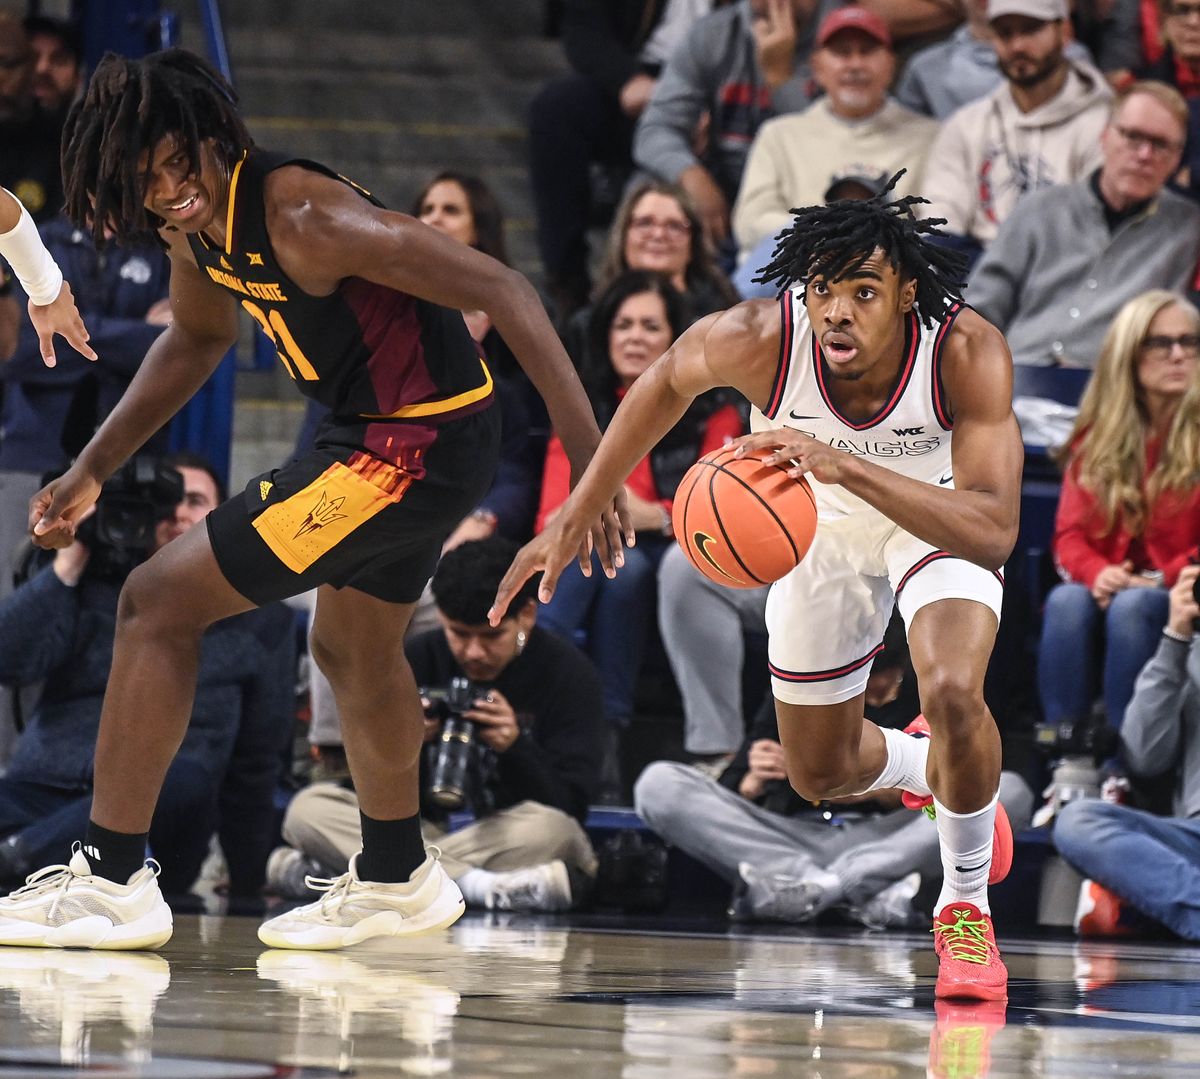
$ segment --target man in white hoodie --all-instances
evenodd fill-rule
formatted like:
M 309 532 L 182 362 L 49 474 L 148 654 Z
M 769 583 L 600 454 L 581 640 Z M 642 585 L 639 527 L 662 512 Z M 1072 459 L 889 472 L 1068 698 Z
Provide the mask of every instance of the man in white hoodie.
M 947 219 L 946 229 L 977 249 L 987 247 L 1022 195 L 1045 187 L 1072 182 L 1092 172 L 1100 163 L 1099 136 L 1109 116 L 1111 92 L 1102 75 L 1094 67 L 1063 56 L 1070 33 L 1066 0 L 988 0 L 987 16 L 1004 82 L 990 94 L 959 109 L 945 121 L 931 149 L 923 193 L 931 200 L 930 215 Z

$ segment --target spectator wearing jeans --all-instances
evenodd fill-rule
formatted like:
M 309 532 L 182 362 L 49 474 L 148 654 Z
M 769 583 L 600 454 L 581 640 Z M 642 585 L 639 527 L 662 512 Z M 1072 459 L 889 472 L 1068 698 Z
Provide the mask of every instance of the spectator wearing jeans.
M 637 545 L 624 551 L 624 565 L 613 579 L 604 574 L 595 556 L 591 576 L 585 576 L 576 563 L 566 568 L 542 614 L 544 624 L 569 638 L 580 632 L 602 677 L 608 740 L 606 776 L 610 797 L 619 783 L 615 771 L 619 735 L 633 719 L 635 688 L 645 643 L 655 612 L 655 571 L 670 540 L 672 498 L 681 479 L 697 458 L 742 434 L 743 426 L 738 410 L 717 395 L 705 395 L 696 401 L 659 445 L 635 467 L 625 484 L 631 522 L 638 535 Z M 633 271 L 620 276 L 598 300 L 592 318 L 582 378 L 602 429 L 607 426 L 625 393 L 687 326 L 683 299 L 669 282 L 653 272 Z M 537 527 L 540 532 L 566 499 L 570 490 L 570 469 L 557 436 L 549 446 Z
M 1124 758 L 1132 774 L 1145 777 L 1172 776 L 1174 784 L 1173 812 L 1165 818 L 1129 806 L 1096 799 L 1074 800 L 1061 807 L 1054 828 L 1054 842 L 1064 858 L 1087 878 L 1080 901 L 1080 932 L 1097 935 L 1127 935 L 1134 923 L 1121 908 L 1126 905 L 1189 941 L 1200 941 L 1200 651 L 1196 629 L 1200 613 L 1194 594 L 1200 566 L 1184 566 L 1169 594 L 1169 617 L 1151 658 L 1139 674 L 1121 731 Z
M 1045 720 L 1055 724 L 1088 716 L 1097 693 L 1101 691 L 1109 723 L 1120 729 L 1137 673 L 1154 652 L 1169 610 L 1167 592 L 1200 544 L 1200 313 L 1183 296 L 1164 291 L 1149 291 L 1125 304 L 1109 330 L 1063 458 L 1065 471 L 1053 542 L 1054 557 L 1065 581 L 1052 590 L 1046 602 L 1039 650 L 1038 683 Z

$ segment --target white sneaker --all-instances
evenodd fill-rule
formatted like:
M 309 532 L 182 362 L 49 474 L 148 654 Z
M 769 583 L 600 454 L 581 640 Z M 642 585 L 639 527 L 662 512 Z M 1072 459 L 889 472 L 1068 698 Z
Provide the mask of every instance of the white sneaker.
M 378 936 L 413 936 L 445 928 L 457 921 L 465 909 L 462 894 L 440 865 L 435 847 L 405 884 L 390 884 L 361 881 L 357 875 L 357 854 L 350 861 L 348 872 L 334 879 L 308 877 L 306 882 L 313 890 L 326 893 L 320 899 L 265 921 L 258 930 L 259 940 L 268 947 L 322 950 L 341 948 Z
M 128 950 L 156 949 L 171 939 L 173 917 L 157 885 L 158 865 L 152 859 L 123 886 L 93 873 L 86 857 L 76 842 L 69 864 L 46 867 L 26 877 L 26 885 L 0 900 L 0 945 Z
M 556 912 L 570 909 L 573 902 L 571 883 L 565 864 L 560 858 L 552 861 L 517 870 L 497 872 L 487 894 L 485 905 L 488 910 L 515 910 L 545 912 Z

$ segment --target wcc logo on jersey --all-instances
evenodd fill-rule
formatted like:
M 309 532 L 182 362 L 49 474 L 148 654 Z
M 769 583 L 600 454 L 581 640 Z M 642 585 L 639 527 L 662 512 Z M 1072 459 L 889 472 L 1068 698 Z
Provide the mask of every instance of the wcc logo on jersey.
M 322 491 L 318 504 L 308 514 L 293 538 L 297 539 L 317 531 L 336 521 L 346 518 L 347 514 L 338 512 L 345 501 L 345 495 L 329 499 L 326 493 Z
M 840 436 L 824 437 L 793 424 L 787 424 L 788 427 L 819 441 L 826 441 L 831 447 L 854 455 L 877 458 L 892 459 L 904 457 L 920 457 L 936 451 L 941 445 L 942 439 L 938 433 L 927 434 L 924 426 L 890 428 L 877 436 L 864 432 L 862 436 L 852 438 Z M 887 437 L 889 433 L 895 437 Z

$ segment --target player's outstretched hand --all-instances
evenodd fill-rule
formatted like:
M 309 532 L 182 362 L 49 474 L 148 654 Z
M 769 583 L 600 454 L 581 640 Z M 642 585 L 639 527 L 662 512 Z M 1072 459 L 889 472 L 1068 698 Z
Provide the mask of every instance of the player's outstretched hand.
M 74 541 L 77 527 L 96 502 L 101 490 L 101 483 L 88 473 L 73 467 L 35 494 L 30 502 L 29 525 L 32 540 L 36 546 L 46 549 L 66 548 Z
M 546 603 L 553 597 L 560 575 L 573 558 L 577 558 L 583 573 L 589 576 L 591 572 L 590 550 L 594 544 L 602 544 L 601 561 L 607 576 L 613 577 L 624 561 L 622 539 L 630 534 L 627 506 L 623 494 L 619 494 L 606 509 L 600 521 L 589 528 L 572 522 L 572 516 L 563 506 L 550 518 L 543 531 L 520 549 L 499 585 L 494 602 L 488 614 L 489 623 L 494 627 L 499 625 L 506 613 L 513 597 L 535 573 L 543 572 L 538 592 L 539 602 Z
M 57 297 L 52 303 L 42 306 L 29 302 L 28 308 L 29 316 L 38 336 L 41 356 L 46 367 L 55 367 L 56 361 L 53 338 L 55 334 L 61 335 L 75 350 L 88 359 L 94 361 L 99 357 L 88 343 L 90 335 L 76 306 L 70 286 L 64 281 Z
M 588 534 L 584 538 L 577 552 L 579 567 L 585 576 L 591 576 L 591 551 L 594 549 L 607 576 L 612 578 L 623 563 L 623 547 L 635 545 L 636 535 L 625 489 L 622 487 Z
M 838 484 L 844 480 L 854 461 L 850 455 L 800 432 L 785 427 L 743 436 L 730 443 L 736 447 L 736 457 L 760 457 L 765 463 L 785 468 L 789 476 L 798 479 L 810 473 L 819 483 Z

